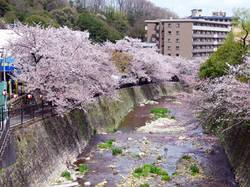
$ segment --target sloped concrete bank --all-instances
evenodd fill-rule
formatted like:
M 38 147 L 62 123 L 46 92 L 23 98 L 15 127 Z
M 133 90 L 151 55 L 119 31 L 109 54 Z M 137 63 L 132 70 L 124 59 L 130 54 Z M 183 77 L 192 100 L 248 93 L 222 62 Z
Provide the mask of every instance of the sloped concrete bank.
M 16 163 L 4 169 L 0 173 L 0 186 L 11 186 L 16 187 L 27 186 L 35 186 L 44 187 L 50 186 L 66 167 L 66 159 L 73 160 L 84 148 L 93 134 L 94 128 L 98 133 L 109 132 L 113 132 L 117 127 L 127 113 L 139 102 L 161 97 L 161 96 L 172 95 L 183 87 L 178 83 L 168 83 L 160 85 L 153 84 L 119 90 L 121 101 L 112 101 L 105 99 L 98 100 L 96 104 L 90 105 L 86 113 L 80 110 L 75 110 L 62 117 L 58 116 L 53 116 L 43 121 L 42 120 L 28 123 L 18 128 L 12 129 L 13 140 L 17 159 Z

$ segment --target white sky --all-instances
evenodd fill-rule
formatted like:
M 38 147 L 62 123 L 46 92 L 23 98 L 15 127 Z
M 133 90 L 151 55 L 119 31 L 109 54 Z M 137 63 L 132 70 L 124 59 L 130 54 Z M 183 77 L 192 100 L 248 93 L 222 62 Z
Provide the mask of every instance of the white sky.
M 226 12 L 228 17 L 233 15 L 233 7 L 240 8 L 244 7 L 249 8 L 250 6 L 250 0 L 148 0 L 150 1 L 157 6 L 164 8 L 168 8 L 172 11 L 172 7 L 174 12 L 177 13 L 180 18 L 186 17 L 191 15 L 191 10 L 194 9 L 202 9 L 202 16 L 212 16 L 212 12 L 217 10 L 220 9 Z

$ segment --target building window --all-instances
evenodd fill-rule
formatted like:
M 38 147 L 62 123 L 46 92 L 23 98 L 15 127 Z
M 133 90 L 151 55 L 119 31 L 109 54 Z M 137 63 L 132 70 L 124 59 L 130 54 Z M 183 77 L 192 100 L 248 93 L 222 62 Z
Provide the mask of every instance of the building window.
M 180 24 L 178 23 L 177 22 L 176 27 L 180 27 Z
M 176 46 L 176 50 L 179 50 L 179 46 Z
M 164 45 L 162 45 L 162 48 L 164 48 Z
M 176 54 L 177 57 L 179 57 L 179 54 Z
M 164 38 L 162 38 L 162 41 L 164 41 Z
M 168 42 L 171 42 L 171 39 L 169 37 Z
M 180 31 L 176 31 L 176 34 L 179 35 L 180 33 Z
M 168 50 L 171 50 L 171 46 L 168 46 Z
M 168 54 L 168 56 L 171 56 L 171 54 Z
M 178 42 L 180 41 L 177 37 L 176 42 L 176 43 L 180 43 Z
M 168 31 L 168 35 L 171 35 L 171 31 Z
M 162 26 L 164 26 L 164 23 L 162 23 Z
M 168 27 L 171 27 L 171 24 L 169 22 Z

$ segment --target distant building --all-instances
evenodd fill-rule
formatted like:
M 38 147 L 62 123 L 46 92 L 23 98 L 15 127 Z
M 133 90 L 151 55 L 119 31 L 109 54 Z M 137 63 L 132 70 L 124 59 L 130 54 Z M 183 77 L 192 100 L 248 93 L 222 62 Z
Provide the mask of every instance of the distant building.
M 166 19 L 148 20 L 144 21 L 147 23 L 147 35 L 146 35 L 148 43 L 157 43 L 161 53 L 165 55 L 174 56 L 181 56 L 188 59 L 193 59 L 197 57 L 208 57 L 222 45 L 226 38 L 228 33 L 231 29 L 231 21 L 216 21 L 214 20 L 212 21 L 204 19 L 196 19 L 191 16 L 189 19 L 176 19 L 170 20 Z M 197 15 L 201 17 L 202 10 L 192 9 L 192 15 Z

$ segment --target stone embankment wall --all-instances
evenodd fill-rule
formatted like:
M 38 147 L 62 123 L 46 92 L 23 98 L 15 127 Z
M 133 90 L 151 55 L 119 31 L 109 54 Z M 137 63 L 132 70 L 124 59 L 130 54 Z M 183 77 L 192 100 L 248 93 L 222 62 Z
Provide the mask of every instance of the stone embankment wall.
M 236 177 L 236 181 L 237 179 L 241 185 L 241 186 L 248 187 L 250 186 L 250 124 L 246 124 L 248 125 L 240 126 L 236 126 L 232 128 L 225 132 L 222 136 L 222 140 L 221 142 L 229 159 L 231 165 Z
M 233 126 L 237 123 L 233 122 L 229 123 L 229 124 L 225 121 L 221 123 L 216 127 L 214 124 L 204 124 L 204 129 L 206 133 L 211 134 L 220 134 L 221 143 L 226 153 L 230 163 L 233 171 L 235 175 L 236 181 L 239 182 L 240 186 L 245 187 L 249 187 L 250 185 L 250 123 L 240 124 Z M 229 127 L 231 126 L 233 127 L 226 130 L 221 134 L 221 130 L 223 130 Z M 216 128 L 219 127 L 218 129 Z
M 42 121 L 43 120 L 28 123 L 20 127 L 16 127 L 10 131 L 12 131 L 14 145 L 17 159 L 16 163 L 1 171 L 0 174 L 0 186 L 26 187 L 30 186 L 45 187 L 50 186 L 60 176 L 62 171 L 66 169 L 66 161 L 68 157 L 72 161 L 84 148 L 93 134 L 93 129 L 97 129 L 97 133 L 108 132 L 112 132 L 116 129 L 123 118 L 138 102 L 142 102 L 146 99 L 151 99 L 158 98 L 161 96 L 171 95 L 182 88 L 179 83 L 168 83 L 170 84 L 157 85 L 153 84 L 119 90 L 119 93 L 121 97 L 121 101 L 112 101 L 105 99 L 97 100 L 96 104 L 89 105 L 87 111 L 75 110 L 63 116 L 52 116 Z

